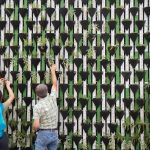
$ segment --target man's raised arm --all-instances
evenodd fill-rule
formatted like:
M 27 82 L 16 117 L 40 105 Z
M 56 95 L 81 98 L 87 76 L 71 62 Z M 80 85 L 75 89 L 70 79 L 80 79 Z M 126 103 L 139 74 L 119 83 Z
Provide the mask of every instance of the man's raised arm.
M 51 72 L 52 84 L 52 90 L 57 91 L 57 83 L 56 70 L 56 65 L 54 64 L 53 63 L 50 67 Z

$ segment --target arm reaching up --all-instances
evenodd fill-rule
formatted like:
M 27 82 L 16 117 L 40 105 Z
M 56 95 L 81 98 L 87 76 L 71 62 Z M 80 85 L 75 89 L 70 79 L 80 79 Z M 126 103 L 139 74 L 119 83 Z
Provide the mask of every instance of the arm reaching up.
M 50 66 L 51 73 L 52 81 L 52 90 L 57 91 L 57 83 L 56 70 L 56 65 L 54 64 Z
M 9 106 L 10 106 L 13 101 L 15 97 L 13 92 L 10 86 L 11 84 L 11 82 L 7 80 L 5 82 L 6 86 L 9 96 L 9 98 L 5 101 L 7 102 L 4 102 L 5 111 Z

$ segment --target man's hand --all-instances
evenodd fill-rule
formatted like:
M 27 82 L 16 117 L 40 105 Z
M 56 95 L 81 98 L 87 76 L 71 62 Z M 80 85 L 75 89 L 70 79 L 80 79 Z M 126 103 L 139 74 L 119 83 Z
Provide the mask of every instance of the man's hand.
M 4 84 L 2 83 L 6 80 L 4 78 L 0 78 L 0 84 Z
M 6 87 L 10 87 L 11 83 L 11 82 L 7 80 L 5 81 Z

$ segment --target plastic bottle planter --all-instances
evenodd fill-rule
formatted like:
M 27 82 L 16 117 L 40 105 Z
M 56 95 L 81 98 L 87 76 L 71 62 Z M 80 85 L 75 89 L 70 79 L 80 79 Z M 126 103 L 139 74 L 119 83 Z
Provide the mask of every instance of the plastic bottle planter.
M 6 50 L 6 46 L 0 46 L 0 55 L 3 55 L 4 54 Z
M 16 111 L 17 115 L 20 119 L 25 115 L 26 111 L 26 107 L 24 106 L 19 107 L 21 108 L 16 108 Z
M 83 86 L 82 84 L 77 84 L 79 83 L 73 85 L 73 86 L 77 93 L 81 92 L 79 91 L 82 90 Z
M 41 60 L 40 58 L 31 58 L 31 65 L 32 63 L 34 67 L 37 68 L 37 67 Z
M 87 112 L 86 112 L 89 119 L 92 120 L 96 113 L 96 110 L 87 110 Z
M 124 38 L 125 38 L 125 34 L 123 33 L 116 33 L 115 37 L 118 42 L 121 43 Z
M 132 15 L 134 18 L 136 16 L 139 11 L 139 7 L 131 7 L 130 6 L 129 11 Z
M 102 102 L 102 98 L 98 97 L 96 97 L 92 99 L 93 102 L 96 107 L 97 108 L 101 106 Z
M 45 78 L 45 73 L 47 72 L 43 71 L 38 71 L 38 73 L 40 77 L 40 81 L 43 81 Z
M 28 9 L 26 8 L 19 8 L 19 12 L 20 14 L 23 18 L 27 15 L 28 11 Z
M 129 59 L 129 63 L 134 69 L 136 67 L 139 62 L 139 60 L 137 59 Z
M 124 19 L 123 21 L 122 19 L 122 23 L 125 29 L 128 30 L 130 29 L 130 24 L 131 26 L 132 21 L 128 19 Z
M 56 30 L 60 27 L 61 23 L 62 22 L 58 20 L 54 20 L 53 22 L 52 20 L 52 23 L 54 27 L 55 31 Z
M 145 51 L 146 45 L 137 45 L 136 48 L 139 54 L 142 55 L 143 55 Z
M 83 59 L 81 58 L 74 58 L 73 62 L 74 62 L 77 67 L 78 69 L 83 62 Z
M 45 30 L 46 26 L 47 28 L 48 21 L 46 20 L 40 20 L 39 23 L 41 27 L 41 29 Z
M 8 17 L 9 17 L 9 19 L 12 14 L 14 10 L 14 8 L 5 8 L 5 12 Z
M 95 122 L 94 125 L 96 129 L 97 132 L 100 133 L 102 132 L 102 129 L 104 125 L 104 123 L 100 122 Z
M 115 104 L 116 102 L 116 99 L 114 98 L 107 98 L 107 102 L 109 105 L 111 109 Z
M 90 22 L 87 20 L 81 20 L 80 23 L 81 24 L 83 29 L 86 30 L 87 30 Z
M 33 101 L 32 97 L 24 97 L 23 99 L 27 107 L 28 106 L 31 104 L 32 104 L 32 99 Z
M 104 7 L 101 9 L 101 13 L 106 19 L 107 17 L 110 12 L 110 8 L 106 7 Z
M 37 18 L 39 15 L 41 11 L 40 8 L 32 8 L 32 11 L 35 17 Z
M 136 94 L 139 89 L 139 84 L 130 84 L 129 87 L 134 94 Z
M 110 141 L 110 137 L 108 136 L 102 136 L 102 140 L 106 147 L 108 147 L 109 141 Z
M 18 83 L 18 85 L 17 86 L 20 92 L 23 93 L 26 88 L 27 88 L 27 84 L 22 83 Z
M 87 88 L 90 92 L 91 93 L 93 93 L 96 88 L 96 84 L 89 84 L 88 83 Z
M 87 71 L 81 71 L 80 74 L 83 81 L 84 81 L 88 78 L 89 72 Z
M 73 131 L 75 123 L 73 122 L 65 122 L 65 125 L 67 128 L 68 133 L 72 131 Z
M 61 47 L 60 46 L 54 45 L 52 48 L 55 56 L 59 54 L 61 49 Z
M 123 84 L 116 84 L 115 86 L 116 92 L 117 90 L 120 95 L 123 91 L 125 87 L 125 85 Z
M 71 20 L 67 21 L 66 22 L 66 23 L 68 27 L 68 29 L 73 30 L 71 29 L 75 29 L 74 28 L 75 21 L 69 21 Z
M 10 65 L 12 59 L 10 58 L 5 58 L 3 59 L 5 67 L 7 67 L 7 69 Z
M 124 12 L 125 11 L 123 7 L 117 7 L 119 8 L 115 8 L 115 14 L 120 18 Z
M 110 30 L 114 30 L 116 28 L 117 22 L 116 20 L 109 20 L 108 23 Z
M 13 27 L 15 30 L 19 28 L 20 21 L 18 20 L 11 20 L 11 23 Z
M 68 88 L 68 84 L 63 83 L 65 84 L 60 84 L 60 89 L 61 89 L 64 94 Z
M 101 30 L 102 29 L 103 21 L 101 20 L 99 21 L 93 21 L 94 24 L 97 29 L 97 30 Z
M 87 135 L 87 142 L 91 144 L 89 145 L 93 145 L 96 139 L 96 135 Z
M 67 96 L 66 101 L 67 103 L 69 108 L 73 108 L 75 100 L 76 99 L 72 96 L 68 97 Z
M 106 43 L 110 38 L 110 33 L 102 33 L 101 36 L 102 40 Z
M 135 23 L 137 26 L 140 31 L 144 26 L 145 22 L 145 20 L 138 20 L 136 21 L 135 22 Z
M 94 50 L 96 54 L 96 57 L 100 56 L 102 53 L 102 51 L 104 47 L 101 45 L 99 46 L 94 46 Z
M 66 140 L 67 135 L 61 134 L 59 134 L 59 138 L 61 143 L 63 144 Z
M 5 37 L 8 43 L 10 43 L 10 42 L 12 39 L 14 35 L 13 33 L 5 33 Z
M 66 118 L 69 114 L 69 113 L 68 109 L 60 109 L 60 112 L 63 118 L 64 121 Z
M 129 36 L 131 40 L 135 43 L 135 42 L 139 36 L 139 34 L 135 32 L 131 33 L 129 33 Z
M 146 15 L 149 16 L 150 16 L 150 7 L 144 7 L 143 9 Z
M 96 34 L 90 33 L 92 34 L 88 34 L 88 38 L 87 36 L 88 41 L 92 44 L 96 37 Z
M 124 79 L 124 81 L 128 81 L 130 77 L 131 73 L 130 71 L 125 71 L 121 72 L 121 73 Z
M 31 71 L 24 71 L 23 73 L 23 77 L 24 75 L 27 81 L 31 78 Z
M 0 73 L 0 78 L 5 78 L 6 72 L 7 71 L 1 70 Z
M 74 35 L 74 39 L 75 39 L 77 43 L 79 43 L 83 37 L 83 34 L 79 33 L 75 33 Z
M 6 25 L 6 21 L 4 20 L 0 20 L 0 30 L 3 30 L 4 29 Z
M 132 102 L 132 99 L 130 98 L 123 98 L 123 101 L 125 105 L 129 110 Z
M 118 125 L 115 123 L 109 123 L 108 126 L 110 128 L 110 132 L 113 133 L 115 133 Z
M 144 38 L 148 41 L 146 42 L 150 42 L 150 32 L 146 32 L 145 34 L 144 32 Z
M 32 38 L 33 38 L 36 43 L 37 41 L 41 36 L 41 33 L 32 33 Z
M 72 55 L 74 51 L 75 47 L 73 46 L 66 46 L 65 48 L 69 55 Z
M 141 109 L 144 105 L 145 103 L 145 100 L 141 98 L 137 99 L 136 98 L 136 102 Z
M 25 39 L 26 41 L 28 34 L 26 33 L 19 33 L 19 38 L 20 38 L 23 43 Z
M 53 33 L 46 33 L 46 38 L 52 42 L 55 38 L 55 34 Z
M 106 121 L 110 113 L 110 110 L 103 110 L 102 109 L 101 114 L 105 121 Z
M 68 11 L 68 8 L 59 8 L 59 12 L 64 19 Z
M 46 10 L 47 15 L 50 17 L 52 16 L 55 10 L 55 8 L 47 7 Z
M 18 71 L 12 71 L 10 72 L 12 76 L 14 81 L 16 80 L 19 73 Z
M 125 111 L 123 110 L 116 110 L 116 112 L 115 113 L 117 118 L 121 121 L 122 117 L 125 115 Z
M 132 120 L 136 121 L 139 115 L 139 110 L 130 110 L 130 116 L 134 119 Z
M 19 51 L 20 46 L 14 45 L 12 46 L 10 46 L 10 48 L 14 55 L 17 55 Z
M 79 118 L 81 115 L 83 111 L 80 109 L 75 109 L 73 110 L 73 114 L 77 120 L 78 118 L 79 120 Z
M 82 138 L 82 136 L 78 134 L 74 134 L 73 133 L 72 138 L 75 143 L 77 147 L 78 146 Z
M 27 53 L 27 55 L 31 55 L 34 49 L 34 46 L 30 45 L 27 45 L 24 47 Z
M 110 82 L 115 78 L 115 72 L 106 72 L 105 74 L 107 78 L 108 78 Z
M 102 77 L 103 72 L 99 71 L 94 71 L 92 72 L 94 76 L 96 79 L 96 81 L 98 81 L 103 78 Z
M 12 119 L 13 120 L 9 120 L 9 125 L 12 131 L 12 132 L 16 130 L 17 128 L 18 122 Z
M 66 73 L 68 77 L 69 82 L 70 81 L 73 81 L 74 79 L 74 75 L 75 77 L 76 72 L 72 70 L 68 71 Z
M 31 128 L 32 122 L 30 121 L 23 121 L 22 123 L 21 121 L 22 130 L 23 128 L 24 132 L 27 132 L 29 128 L 30 126 Z
M 87 62 L 92 68 L 93 66 L 96 62 L 96 59 L 94 58 L 89 58 L 88 57 Z
M 104 92 L 107 93 L 110 89 L 110 87 L 111 89 L 110 84 L 102 84 L 101 86 Z
M 78 99 L 83 109 L 88 103 L 88 100 L 90 100 L 86 97 L 81 97 Z
M 122 68 L 121 67 L 124 61 L 124 59 L 120 58 L 115 58 L 115 64 L 118 68 Z
M 92 124 L 88 122 L 84 122 L 80 125 L 82 125 L 83 130 L 87 133 L 90 128 L 91 128 Z
M 110 62 L 110 61 L 106 59 L 102 59 L 101 62 L 101 64 L 104 68 L 105 70 L 106 68 Z
M 144 65 L 145 63 L 147 67 L 150 68 L 150 58 L 145 58 L 144 61 Z

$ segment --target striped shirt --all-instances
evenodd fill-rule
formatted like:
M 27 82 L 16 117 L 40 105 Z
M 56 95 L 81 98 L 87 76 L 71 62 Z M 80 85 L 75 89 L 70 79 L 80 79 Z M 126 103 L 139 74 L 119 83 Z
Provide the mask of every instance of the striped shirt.
M 33 113 L 33 119 L 40 119 L 40 129 L 52 129 L 57 128 L 58 120 L 58 109 L 56 99 L 56 91 L 52 91 L 50 95 L 48 93 L 47 97 L 40 99 L 36 105 L 34 106 Z

